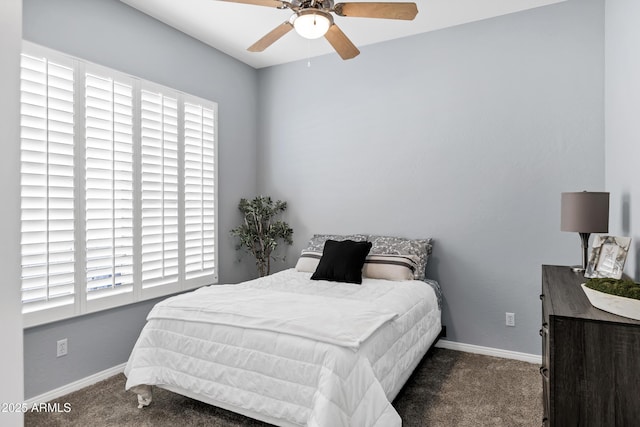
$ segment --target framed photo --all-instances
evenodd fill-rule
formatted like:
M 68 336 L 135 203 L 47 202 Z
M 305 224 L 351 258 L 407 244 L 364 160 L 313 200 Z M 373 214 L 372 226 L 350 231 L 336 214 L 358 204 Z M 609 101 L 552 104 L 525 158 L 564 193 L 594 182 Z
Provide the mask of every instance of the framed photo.
M 626 237 L 604 236 L 596 235 L 594 241 L 590 259 L 586 268 L 585 277 L 590 278 L 610 278 L 619 279 L 622 277 L 624 265 L 626 260 L 631 241 L 631 237 Z

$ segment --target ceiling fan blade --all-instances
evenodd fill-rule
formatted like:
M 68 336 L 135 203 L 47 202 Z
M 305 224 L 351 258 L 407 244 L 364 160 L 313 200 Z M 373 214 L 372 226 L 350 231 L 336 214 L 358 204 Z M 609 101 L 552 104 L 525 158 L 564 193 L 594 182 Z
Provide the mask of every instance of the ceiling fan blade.
M 418 12 L 417 7 L 415 3 L 401 2 L 359 2 L 357 3 L 339 3 L 334 5 L 334 11 L 338 16 L 353 17 L 380 18 L 386 19 L 413 20 Z
M 253 5 L 261 6 L 278 8 L 282 8 L 286 7 L 282 1 L 274 0 L 218 0 L 220 1 L 237 3 Z
M 343 60 L 351 59 L 358 55 L 360 52 L 357 48 L 343 32 L 339 28 L 337 25 L 333 24 L 326 33 L 324 37 L 326 38 Z
M 246 50 L 253 52 L 262 52 L 268 47 L 279 39 L 293 29 L 293 25 L 288 21 L 286 21 L 268 33 L 255 43 Z

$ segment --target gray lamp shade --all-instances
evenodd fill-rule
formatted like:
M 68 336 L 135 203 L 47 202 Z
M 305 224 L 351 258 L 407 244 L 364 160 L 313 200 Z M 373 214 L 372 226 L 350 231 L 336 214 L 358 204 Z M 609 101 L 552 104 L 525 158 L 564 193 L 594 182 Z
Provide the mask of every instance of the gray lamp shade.
M 608 232 L 609 215 L 609 192 L 585 192 L 567 192 L 561 194 L 561 231 L 585 233 L 604 233 Z

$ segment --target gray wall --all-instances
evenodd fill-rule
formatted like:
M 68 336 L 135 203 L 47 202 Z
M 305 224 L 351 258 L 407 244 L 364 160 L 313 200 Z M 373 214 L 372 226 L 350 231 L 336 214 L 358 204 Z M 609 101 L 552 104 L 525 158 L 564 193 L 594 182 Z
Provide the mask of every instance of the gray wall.
M 606 0 L 605 34 L 606 38 L 605 75 L 605 94 L 606 162 L 605 166 L 607 191 L 610 191 L 610 235 L 632 236 L 632 247 L 627 260 L 625 272 L 640 282 L 640 181 L 638 177 L 638 168 L 640 157 L 640 123 L 638 116 L 640 109 L 640 58 L 637 53 L 640 42 L 640 3 L 636 0 Z
M 0 403 L 20 403 L 23 398 L 23 354 L 22 319 L 20 297 L 20 205 L 19 170 L 19 86 L 19 56 L 21 40 L 21 22 L 22 0 L 3 0 L 0 4 L 0 98 L 0 197 L 2 201 L 0 232 L 3 241 L 0 247 L 0 269 L 2 276 L 0 283 L 0 333 L 3 350 L 0 355 Z M 22 425 L 23 417 L 20 412 L 2 412 L 0 414 L 0 425 L 10 427 Z
M 540 355 L 540 264 L 570 265 L 580 263 L 579 236 L 559 231 L 559 204 L 561 191 L 604 190 L 603 70 L 604 66 L 604 5 L 602 0 L 571 0 L 559 4 L 362 48 L 360 57 L 344 63 L 335 55 L 294 63 L 261 70 L 259 77 L 259 191 L 288 201 L 295 242 L 289 253 L 291 266 L 311 233 L 368 233 L 435 238 L 434 254 L 426 273 L 441 282 L 445 296 L 443 319 L 449 340 Z M 506 311 L 516 313 L 516 328 L 505 327 Z
M 126 362 L 145 322 L 146 316 L 158 299 L 65 320 L 25 330 L 24 342 L 25 390 L 25 398 L 30 398 L 63 386 Z M 56 341 L 62 338 L 68 338 L 68 356 L 56 358 Z
M 219 112 L 219 250 L 220 282 L 236 282 L 251 277 L 253 265 L 238 264 L 233 242 L 227 231 L 238 223 L 237 203 L 239 198 L 256 194 L 257 71 L 248 66 L 181 33 L 116 0 L 24 0 L 23 33 L 24 39 L 149 80 L 218 102 Z M 89 375 L 125 362 L 152 303 L 146 302 L 26 330 L 24 336 L 25 396 L 29 398 Z M 69 338 L 69 356 L 55 358 L 55 341 L 64 337 Z

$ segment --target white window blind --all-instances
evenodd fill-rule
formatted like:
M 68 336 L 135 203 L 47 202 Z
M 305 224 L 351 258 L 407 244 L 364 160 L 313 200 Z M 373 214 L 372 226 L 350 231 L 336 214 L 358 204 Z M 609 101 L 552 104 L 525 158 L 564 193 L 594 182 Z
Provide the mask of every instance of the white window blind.
M 71 64 L 63 65 L 43 58 L 22 54 L 21 59 L 21 203 L 22 299 L 25 312 L 74 304 L 75 243 L 74 225 L 74 72 Z
M 141 90 L 141 173 L 142 187 L 141 191 L 142 249 L 142 287 L 146 288 L 175 282 L 179 274 L 178 195 L 178 104 L 177 99 L 146 90 Z
M 103 77 L 87 73 L 85 77 L 85 224 L 86 254 L 86 289 L 90 296 L 102 296 L 132 291 L 133 277 L 133 97 L 131 85 L 119 82 L 109 77 Z
M 217 107 L 215 103 L 52 51 L 25 42 L 21 74 L 21 203 L 22 296 L 25 326 L 31 326 L 217 282 L 216 253 L 216 203 L 217 199 L 216 132 Z
M 215 152 L 215 128 L 214 111 L 192 103 L 186 102 L 184 106 L 184 144 L 185 148 L 184 161 L 185 227 L 185 269 L 187 278 L 192 278 L 214 273 L 215 263 Z

